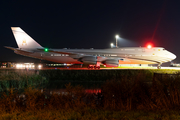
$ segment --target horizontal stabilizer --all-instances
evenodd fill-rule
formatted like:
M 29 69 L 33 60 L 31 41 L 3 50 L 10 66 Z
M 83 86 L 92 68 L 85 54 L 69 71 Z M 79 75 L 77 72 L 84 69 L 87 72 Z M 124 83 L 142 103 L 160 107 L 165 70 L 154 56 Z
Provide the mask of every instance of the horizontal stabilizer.
M 19 53 L 23 53 L 30 54 L 34 52 L 32 51 L 24 50 L 17 48 L 10 47 L 6 46 L 4 46 L 4 47 L 12 50 Z
M 4 46 L 4 47 L 15 51 L 17 48 L 10 47 L 6 46 Z

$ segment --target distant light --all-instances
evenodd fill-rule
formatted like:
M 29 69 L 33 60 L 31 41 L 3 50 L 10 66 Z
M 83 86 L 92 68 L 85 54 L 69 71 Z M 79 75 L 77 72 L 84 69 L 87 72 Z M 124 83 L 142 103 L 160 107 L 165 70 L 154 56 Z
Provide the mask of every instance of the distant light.
M 118 39 L 119 37 L 119 35 L 116 35 L 115 38 Z
M 44 51 L 47 52 L 48 52 L 48 48 L 45 48 Z
M 114 46 L 114 44 L 112 43 L 110 45 L 112 49 Z
M 21 66 L 18 64 L 15 66 L 18 68 Z
M 149 49 L 153 47 L 150 45 L 147 46 L 148 50 Z

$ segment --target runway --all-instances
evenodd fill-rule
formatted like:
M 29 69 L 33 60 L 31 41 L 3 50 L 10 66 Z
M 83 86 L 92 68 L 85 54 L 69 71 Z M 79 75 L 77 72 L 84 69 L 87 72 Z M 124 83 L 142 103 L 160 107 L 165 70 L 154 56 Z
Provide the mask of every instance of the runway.
M 124 67 L 112 68 L 114 67 L 110 68 L 105 68 L 95 69 L 81 68 L 69 68 L 71 67 L 60 68 L 56 67 L 58 68 L 43 68 L 40 70 L 46 70 L 50 69 L 54 70 L 52 69 L 65 70 L 125 70 L 125 69 L 129 70 L 127 69 L 131 70 L 135 70 L 148 69 L 157 69 L 157 67 Z M 180 67 L 161 67 L 161 69 L 178 70 L 180 70 Z
M 3 70 L 8 69 L 15 69 L 28 70 L 26 71 L 31 70 L 129 70 L 127 69 L 132 70 L 141 70 L 145 69 L 143 70 L 147 69 L 145 70 L 152 69 L 157 69 L 157 67 L 111 67 L 105 68 L 95 69 L 81 68 L 66 67 L 48 67 L 46 68 L 34 69 L 32 69 L 28 68 L 30 69 L 20 68 L 0 68 L 1 70 L 5 69 Z M 160 67 L 162 68 L 158 70 L 164 69 L 175 70 L 180 70 L 180 67 Z

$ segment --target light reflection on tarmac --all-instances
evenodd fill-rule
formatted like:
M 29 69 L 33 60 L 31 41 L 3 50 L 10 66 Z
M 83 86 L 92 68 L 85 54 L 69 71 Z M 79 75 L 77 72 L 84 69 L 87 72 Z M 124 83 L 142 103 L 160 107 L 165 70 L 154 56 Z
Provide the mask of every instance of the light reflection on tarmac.
M 176 70 L 180 70 L 180 67 L 161 67 L 161 69 L 171 69 Z
M 151 67 L 147 68 L 145 67 L 139 68 L 133 67 L 135 68 L 100 68 L 103 69 L 138 69 L 136 70 L 141 69 L 157 69 L 157 67 Z M 180 70 L 180 67 L 161 67 L 161 69 L 169 69 L 176 70 Z
M 100 68 L 100 70 L 118 70 L 131 69 L 137 70 L 146 69 L 157 69 L 157 67 L 147 67 L 149 68 L 145 67 L 138 67 L 140 68 L 134 67 L 127 68 L 129 67 L 125 68 Z M 66 70 L 97 70 L 99 69 L 94 69 L 80 68 L 42 68 L 44 69 L 40 69 L 43 70 L 53 69 Z M 161 67 L 161 69 L 177 70 L 180 70 L 180 67 Z

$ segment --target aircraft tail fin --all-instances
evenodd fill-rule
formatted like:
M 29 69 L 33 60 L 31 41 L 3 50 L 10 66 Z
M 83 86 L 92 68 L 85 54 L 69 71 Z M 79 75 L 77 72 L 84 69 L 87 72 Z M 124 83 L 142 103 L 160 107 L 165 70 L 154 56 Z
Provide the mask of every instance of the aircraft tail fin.
M 16 41 L 19 48 L 44 48 L 39 44 L 26 33 L 19 27 L 11 27 L 12 31 Z

